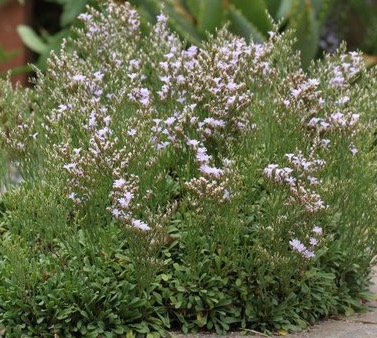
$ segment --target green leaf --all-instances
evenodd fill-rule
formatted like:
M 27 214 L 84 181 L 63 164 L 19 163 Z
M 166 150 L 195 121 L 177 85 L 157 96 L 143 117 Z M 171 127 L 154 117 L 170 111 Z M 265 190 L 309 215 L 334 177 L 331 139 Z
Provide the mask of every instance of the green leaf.
M 168 22 L 171 27 L 179 33 L 182 37 L 186 39 L 191 43 L 200 44 L 204 36 L 199 32 L 194 24 L 195 20 L 191 13 L 186 10 L 180 5 L 179 6 L 177 1 L 172 1 L 172 4 L 168 3 L 165 4 L 164 12 L 166 13 L 169 18 Z
M 236 8 L 240 10 L 244 17 L 254 26 L 261 32 L 266 35 L 268 31 L 272 30 L 273 28 L 271 21 L 267 13 L 268 9 L 265 0 L 254 0 L 250 1 L 240 0 L 232 0 L 231 2 Z
M 217 27 L 220 27 L 223 17 L 223 13 L 222 0 L 207 0 L 200 2 L 200 9 L 197 17 L 198 25 L 199 30 L 204 33 L 207 32 L 214 33 Z
M 256 26 L 245 18 L 241 11 L 233 6 L 229 6 L 227 16 L 228 14 L 228 19 L 231 25 L 231 28 L 233 32 L 241 36 L 242 36 L 248 40 L 251 38 L 255 43 L 263 43 L 266 39 Z
M 6 62 L 18 54 L 16 50 L 8 51 L 4 50 L 2 46 L 0 44 L 0 62 Z
M 1 6 L 9 2 L 11 0 L 0 0 L 0 6 Z
M 63 12 L 60 19 L 61 26 L 65 26 L 71 23 L 79 14 L 83 12 L 86 5 L 89 1 L 87 0 L 67 0 L 64 5 L 63 10 Z
M 292 0 L 281 0 L 279 8 L 275 16 L 275 18 L 277 21 L 282 19 L 286 19 L 288 18 L 291 11 L 292 5 Z
M 171 277 L 172 276 L 167 274 L 163 274 L 162 273 L 161 278 L 163 281 L 168 281 Z
M 311 61 L 316 55 L 318 48 L 318 44 L 320 36 L 319 33 L 319 24 L 316 19 L 315 12 L 310 2 L 305 2 L 302 8 L 299 3 L 296 3 L 294 7 L 294 11 L 291 16 L 295 15 L 296 20 L 290 20 L 289 27 L 294 29 L 296 33 L 297 41 L 294 47 L 301 51 L 301 62 L 304 69 L 308 67 Z
M 45 52 L 48 48 L 47 44 L 40 38 L 30 26 L 24 25 L 19 25 L 17 28 L 18 34 L 20 35 L 21 39 L 25 45 L 33 51 L 38 53 L 41 54 Z
M 266 4 L 268 9 L 269 14 L 274 18 L 275 18 L 280 6 L 281 2 L 285 1 L 284 0 L 279 2 L 280 1 L 272 0 L 266 0 Z
M 191 13 L 199 13 L 200 9 L 200 6 L 203 1 L 201 0 L 188 0 L 185 2 L 187 6 Z

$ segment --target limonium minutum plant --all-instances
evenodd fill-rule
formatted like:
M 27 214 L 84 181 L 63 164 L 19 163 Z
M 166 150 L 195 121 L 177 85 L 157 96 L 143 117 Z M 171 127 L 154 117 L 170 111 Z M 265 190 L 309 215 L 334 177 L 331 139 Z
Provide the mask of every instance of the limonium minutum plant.
M 306 73 L 300 68 L 299 55 L 292 51 L 292 34 L 271 32 L 267 43 L 249 44 L 222 28 L 201 47 L 187 45 L 167 28 L 167 17 L 162 13 L 146 35 L 140 33 L 138 12 L 129 5 L 110 2 L 98 9 L 90 8 L 79 17 L 83 25 L 75 29 L 75 38 L 64 42 L 59 55 L 51 53 L 46 73 L 38 73 L 32 89 L 13 88 L 4 80 L 0 86 L 0 103 L 2 156 L 17 167 L 23 181 L 3 194 L 1 203 L 0 288 L 0 324 L 8 336 L 103 337 L 165 336 L 169 331 L 180 330 L 184 332 L 244 330 L 282 333 L 301 329 L 323 317 L 360 310 L 368 296 L 369 276 L 376 254 L 376 211 L 375 150 L 373 143 L 376 97 L 376 70 L 364 70 L 362 58 L 357 52 L 344 53 L 344 48 L 312 65 Z

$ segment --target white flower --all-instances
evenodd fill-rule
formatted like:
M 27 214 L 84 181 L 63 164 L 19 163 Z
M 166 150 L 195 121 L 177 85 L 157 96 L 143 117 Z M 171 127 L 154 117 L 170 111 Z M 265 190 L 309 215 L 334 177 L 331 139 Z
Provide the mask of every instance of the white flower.
M 353 155 L 355 155 L 359 152 L 358 151 L 357 147 L 353 144 L 352 143 L 349 145 L 349 149 Z
M 109 125 L 111 121 L 111 117 L 110 116 L 106 116 L 104 119 L 105 125 L 108 126 L 109 126 Z
M 75 192 L 71 192 L 67 197 L 68 199 L 75 200 L 75 198 L 77 194 Z
M 57 107 L 59 108 L 58 111 L 61 112 L 62 112 L 68 109 L 68 106 L 64 104 L 61 104 Z
M 77 164 L 75 163 L 71 163 L 64 165 L 63 168 L 69 171 L 71 171 L 76 168 Z
M 229 200 L 231 199 L 231 195 L 229 191 L 226 189 L 225 189 L 223 193 L 223 199 L 225 200 Z

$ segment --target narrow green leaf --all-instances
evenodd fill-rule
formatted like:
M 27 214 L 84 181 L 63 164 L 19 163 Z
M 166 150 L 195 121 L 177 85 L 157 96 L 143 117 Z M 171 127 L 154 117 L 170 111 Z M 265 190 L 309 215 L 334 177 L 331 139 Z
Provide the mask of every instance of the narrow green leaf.
M 230 27 L 233 32 L 239 35 L 244 37 L 248 40 L 252 39 L 255 43 L 263 43 L 266 39 L 260 31 L 249 21 L 244 17 L 240 10 L 237 9 L 233 6 L 229 6 L 228 10 L 227 17 L 230 23 Z
M 232 0 L 231 2 L 234 6 L 240 10 L 245 18 L 261 32 L 266 35 L 268 31 L 272 30 L 273 28 L 271 21 L 267 13 L 268 8 L 265 0 L 254 0 L 250 1 L 240 0 Z
M 200 44 L 204 37 L 197 29 L 194 23 L 195 20 L 189 12 L 184 10 L 181 6 L 178 6 L 175 1 L 173 5 L 166 3 L 164 9 L 165 12 L 169 18 L 168 22 L 171 27 L 175 30 L 185 39 L 192 43 L 196 44 Z
M 280 5 L 275 17 L 276 20 L 286 19 L 288 18 L 291 11 L 292 5 L 292 0 L 281 0 Z
M 189 9 L 191 13 L 198 13 L 200 10 L 200 6 L 201 2 L 204 2 L 201 0 L 189 0 L 185 1 L 186 4 L 188 9 Z
M 200 1 L 200 8 L 197 19 L 198 23 L 198 27 L 200 31 L 204 33 L 207 32 L 214 33 L 217 27 L 220 27 L 222 22 L 223 16 L 223 11 L 222 0 L 209 0 L 205 1 Z
M 6 62 L 19 53 L 15 50 L 8 51 L 4 50 L 2 46 L 0 44 L 0 62 Z
M 17 28 L 18 34 L 20 35 L 21 39 L 25 45 L 33 51 L 38 53 L 41 54 L 45 52 L 48 47 L 46 43 L 40 38 L 30 26 L 24 25 L 19 25 Z
M 319 35 L 319 24 L 315 17 L 315 13 L 311 4 L 309 2 L 304 5 L 303 9 L 299 13 L 296 21 L 290 20 L 289 27 L 294 29 L 296 33 L 297 41 L 294 47 L 301 51 L 301 62 L 304 69 L 308 67 L 311 61 L 316 55 L 318 49 Z
M 60 19 L 61 23 L 61 26 L 65 26 L 69 24 L 81 13 L 82 13 L 86 5 L 89 1 L 87 0 L 77 0 L 73 1 L 66 1 L 63 8 L 63 12 Z

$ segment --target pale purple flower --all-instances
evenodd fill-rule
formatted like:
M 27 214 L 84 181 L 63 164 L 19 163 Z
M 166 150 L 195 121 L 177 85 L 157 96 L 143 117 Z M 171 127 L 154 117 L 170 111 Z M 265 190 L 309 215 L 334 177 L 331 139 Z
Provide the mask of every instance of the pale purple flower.
M 138 74 L 136 73 L 131 73 L 126 76 L 132 81 L 136 78 L 137 78 Z
M 344 97 L 340 97 L 335 103 L 339 104 L 341 105 L 346 103 L 350 100 L 349 96 L 342 96 Z
M 314 226 L 312 230 L 312 232 L 313 232 L 317 234 L 322 234 L 322 228 L 318 226 Z
M 92 111 L 89 116 L 89 120 L 88 125 L 90 127 L 95 127 L 96 125 L 96 113 L 93 111 Z
M 80 82 L 85 80 L 86 78 L 86 76 L 78 74 L 78 75 L 73 76 L 72 80 L 73 79 L 75 81 Z
M 168 126 L 173 124 L 176 120 L 176 118 L 172 116 L 172 117 L 167 118 L 164 122 L 165 122 L 166 126 L 167 124 Z
M 214 127 L 223 127 L 225 126 L 225 122 L 222 120 L 220 120 L 212 118 L 206 118 L 205 120 L 204 118 L 204 123 L 208 124 Z
M 160 142 L 162 143 L 157 144 L 157 149 L 160 150 L 165 149 L 170 143 L 166 141 L 164 142 Z
M 310 176 L 307 176 L 307 180 L 308 180 L 310 185 L 316 185 L 320 183 L 320 180 L 319 182 L 318 178 Z
M 320 143 L 319 143 L 323 148 L 327 148 L 327 147 L 330 143 L 331 141 L 328 139 L 321 139 Z
M 129 192 L 126 192 L 123 197 L 122 197 L 117 200 L 119 203 L 123 208 L 127 208 L 128 207 L 130 203 L 132 198 L 133 198 L 133 194 Z
M 198 52 L 198 48 L 195 46 L 190 46 L 187 50 L 186 52 L 185 50 L 185 55 L 190 58 L 192 58 L 196 56 Z
M 185 83 L 186 78 L 182 75 L 178 75 L 176 78 L 176 82 L 179 84 L 181 84 Z
M 104 75 L 104 74 L 99 71 L 95 72 L 93 75 L 95 76 L 96 80 L 101 81 L 103 79 Z
M 145 106 L 147 106 L 150 102 L 150 93 L 149 89 L 145 88 L 140 88 L 138 92 L 138 93 L 140 96 L 140 103 Z
M 310 245 L 315 246 L 318 244 L 318 240 L 315 238 L 311 237 L 309 240 Z
M 307 249 L 303 243 L 301 243 L 298 239 L 294 239 L 289 242 L 293 249 L 300 253 L 303 257 L 308 258 L 313 258 L 315 255 L 313 251 Z
M 79 15 L 78 18 L 83 21 L 90 21 L 91 18 L 92 20 L 92 15 L 87 13 L 83 13 Z
M 265 175 L 269 178 L 272 178 L 273 176 L 273 174 L 276 168 L 278 168 L 278 165 L 276 164 L 269 164 L 264 170 Z
M 201 173 L 206 174 L 211 176 L 220 177 L 223 173 L 224 171 L 221 169 L 215 167 L 211 167 L 205 164 L 202 164 L 200 167 L 200 169 Z
M 171 77 L 167 75 L 163 76 L 161 76 L 159 77 L 161 81 L 168 84 L 169 82 L 170 84 L 170 81 Z
M 111 210 L 113 216 L 117 218 L 120 216 L 121 216 L 122 213 L 119 209 L 115 208 L 113 210 L 112 208 L 112 212 Z
M 303 257 L 308 258 L 308 259 L 311 258 L 315 257 L 315 253 L 313 251 L 309 250 L 306 250 L 302 252 Z
M 134 226 L 134 227 L 144 231 L 152 229 L 146 224 L 146 223 L 140 220 L 134 219 L 132 219 L 131 224 L 132 222 L 132 226 Z
M 76 168 L 77 164 L 75 163 L 71 163 L 64 165 L 63 168 L 69 171 L 71 171 Z
M 225 86 L 228 90 L 233 91 L 234 91 L 238 89 L 238 85 L 237 84 L 233 82 L 230 82 Z
M 127 132 L 128 135 L 133 136 L 137 134 L 137 131 L 134 129 L 129 129 Z
M 114 188 L 122 188 L 126 183 L 126 182 L 123 178 L 119 178 L 121 179 L 114 180 L 113 185 Z
M 191 146 L 195 148 L 201 143 L 197 140 L 193 139 L 188 139 L 187 141 L 187 145 Z
M 293 239 L 289 241 L 289 243 L 292 247 L 292 248 L 300 253 L 304 252 L 306 249 L 305 245 L 300 241 L 297 239 Z
M 211 156 L 207 155 L 206 151 L 208 150 L 204 147 L 200 147 L 197 149 L 197 153 L 196 157 L 199 162 L 208 162 L 211 158 Z

